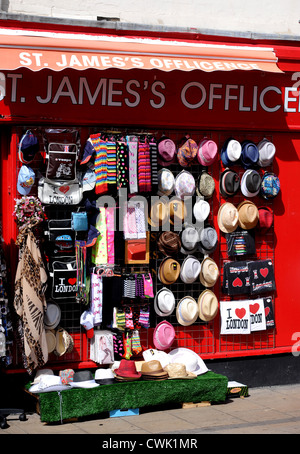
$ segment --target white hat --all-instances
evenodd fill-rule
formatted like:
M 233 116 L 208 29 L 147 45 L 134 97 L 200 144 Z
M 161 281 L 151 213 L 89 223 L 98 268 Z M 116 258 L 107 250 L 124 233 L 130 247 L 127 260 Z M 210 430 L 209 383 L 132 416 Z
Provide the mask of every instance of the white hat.
M 193 208 L 193 212 L 195 217 L 198 222 L 203 222 L 208 218 L 210 211 L 210 205 L 206 200 L 198 199 L 194 205 Z
M 154 303 L 154 308 L 157 315 L 164 317 L 171 315 L 175 307 L 175 299 L 174 295 L 171 290 L 165 287 L 164 287 L 158 291 L 155 296 Z
M 66 390 L 71 388 L 69 384 L 64 385 L 62 384 L 61 379 L 59 376 L 51 375 L 46 375 L 46 374 L 41 376 L 39 381 L 38 383 L 33 385 L 29 388 L 29 392 L 34 393 L 39 393 L 55 391 L 61 391 Z
M 229 160 L 233 162 L 237 161 L 240 158 L 242 149 L 241 145 L 237 140 L 233 139 L 230 139 L 227 145 L 227 155 Z
M 209 370 L 199 355 L 198 355 L 192 350 L 185 348 L 177 348 L 168 353 L 171 363 L 182 363 L 186 366 L 186 370 L 187 370 L 197 375 L 200 375 L 205 373 Z
M 94 381 L 96 380 L 92 377 L 92 373 L 88 370 L 82 370 L 74 373 L 73 380 L 71 383 L 71 387 L 76 388 L 92 388 L 97 387 L 100 385 Z
M 266 167 L 272 164 L 273 159 L 276 152 L 276 148 L 274 144 L 265 138 L 261 140 L 257 146 L 259 153 L 258 165 L 262 167 Z
M 110 368 L 99 368 L 101 369 L 97 369 L 95 373 L 95 382 L 99 384 L 111 384 L 115 382 L 115 376 L 113 372 Z
M 48 349 L 48 353 L 52 353 L 54 351 L 56 344 L 56 338 L 54 332 L 51 330 L 45 330 L 46 336 L 46 340 Z
M 94 335 L 94 316 L 91 310 L 88 311 L 84 311 L 81 315 L 80 320 L 80 324 L 86 329 L 87 335 L 88 338 L 92 338 Z
M 176 176 L 175 181 L 175 192 L 176 196 L 183 200 L 185 198 L 183 197 L 188 197 L 193 196 L 196 188 L 196 185 L 194 177 L 191 173 L 185 170 L 183 170 Z
M 32 384 L 36 384 L 40 382 L 41 376 L 46 375 L 54 375 L 54 374 L 53 370 L 49 369 L 40 369 L 38 370 L 37 370 L 34 381 L 33 380 Z
M 53 302 L 48 302 L 46 312 L 44 316 L 44 324 L 46 329 L 53 329 L 57 327 L 60 321 L 61 317 L 61 310 L 59 306 L 55 303 Z
M 180 277 L 183 282 L 189 284 L 195 282 L 198 277 L 201 270 L 201 264 L 197 258 L 191 255 L 188 255 L 184 260 L 181 266 L 180 273 Z
M 173 174 L 169 169 L 163 168 L 158 171 L 158 190 L 157 194 L 161 196 L 166 195 L 164 196 L 168 196 L 173 192 L 175 184 L 175 178 Z
M 147 361 L 158 360 L 161 364 L 163 369 L 167 364 L 171 363 L 170 362 L 170 358 L 169 355 L 165 352 L 160 350 L 154 349 L 148 349 L 144 351 L 143 352 L 143 357 L 145 361 Z
M 196 320 L 197 319 L 199 314 L 197 302 L 196 303 L 195 299 L 190 296 L 186 296 L 180 300 L 177 306 L 176 310 L 176 314 L 178 323 L 184 326 L 188 326 L 193 324 Z

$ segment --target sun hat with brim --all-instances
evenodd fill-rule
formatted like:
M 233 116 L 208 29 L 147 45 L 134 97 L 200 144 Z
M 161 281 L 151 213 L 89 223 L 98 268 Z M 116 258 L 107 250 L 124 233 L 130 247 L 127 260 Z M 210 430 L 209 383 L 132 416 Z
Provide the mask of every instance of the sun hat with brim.
M 238 191 L 240 187 L 240 179 L 238 173 L 228 168 L 226 168 L 221 174 L 220 176 L 219 187 L 221 194 L 225 197 L 230 197 L 235 195 Z
M 259 194 L 261 186 L 261 177 L 257 171 L 252 169 L 247 169 L 244 173 L 242 177 L 241 184 L 241 190 L 242 194 L 246 197 L 253 197 Z
M 180 273 L 180 264 L 175 260 L 171 257 L 166 257 L 161 263 L 159 269 L 158 277 L 161 282 L 166 285 L 169 285 L 177 281 L 178 278 Z
M 198 230 L 194 227 L 189 225 L 186 225 L 184 229 L 181 233 L 181 250 L 180 248 L 181 253 L 185 254 L 192 254 L 197 251 L 198 247 L 199 238 L 199 234 Z
M 151 361 L 146 361 L 142 364 L 141 368 L 141 372 L 143 379 L 146 376 L 151 379 L 151 377 L 155 378 L 167 378 L 168 376 L 163 368 L 161 364 L 158 360 L 149 360 Z
M 161 252 L 166 256 L 175 256 L 179 253 L 181 246 L 181 241 L 179 236 L 178 233 L 170 231 L 164 231 L 166 232 L 162 232 L 157 242 L 158 247 Z
M 175 332 L 174 327 L 167 321 L 165 320 L 161 322 L 155 327 L 153 334 L 153 342 L 156 349 L 161 350 L 165 350 L 171 347 L 175 339 Z
M 193 324 L 197 319 L 199 314 L 198 311 L 198 307 L 197 303 L 193 297 L 189 296 L 185 296 L 178 302 L 176 310 L 176 315 L 178 323 L 183 326 L 189 326 Z
M 43 375 L 54 375 L 54 374 L 53 370 L 46 368 L 44 369 L 40 369 L 36 371 L 36 374 L 34 379 L 31 385 L 39 383 L 40 380 Z
M 219 277 L 219 270 L 218 266 L 215 261 L 211 258 L 207 256 L 208 257 L 205 257 L 201 264 L 201 270 L 199 276 L 201 284 L 206 287 L 213 287 L 218 279 Z
M 206 198 L 207 199 L 211 198 L 214 192 L 215 188 L 215 182 L 213 178 L 209 173 L 204 170 L 203 169 L 198 177 L 196 185 L 196 193 L 198 196 L 202 196 Z
M 47 304 L 47 308 L 44 317 L 44 325 L 46 329 L 53 329 L 57 327 L 60 321 L 61 317 L 61 310 L 57 303 L 52 302 L 48 302 Z
M 195 217 L 195 219 L 199 222 L 204 222 L 208 217 L 210 213 L 210 205 L 206 200 L 198 199 L 194 205 L 193 208 L 193 213 Z
M 56 337 L 53 331 L 51 330 L 45 330 L 46 338 L 47 345 L 48 351 L 49 354 L 53 352 L 55 350 L 56 342 Z
M 95 382 L 101 385 L 115 384 L 115 376 L 111 369 L 107 368 L 109 369 L 100 368 L 102 369 L 97 369 L 95 372 Z
M 225 203 L 221 205 L 218 211 L 217 220 L 219 228 L 222 232 L 226 233 L 230 233 L 236 230 L 238 225 L 238 211 L 236 207 L 231 203 L 229 202 L 225 202 Z
M 183 283 L 190 284 L 194 282 L 195 282 L 199 275 L 201 268 L 201 264 L 197 258 L 193 256 L 189 255 L 184 259 L 184 260 L 182 264 L 181 263 L 180 277 Z
M 267 232 L 271 227 L 273 223 L 274 219 L 274 215 L 272 210 L 270 207 L 262 206 L 263 207 L 258 207 L 259 217 L 259 219 L 258 226 L 261 232 Z
M 169 169 L 163 168 L 158 171 L 158 189 L 157 194 L 161 196 L 168 196 L 174 191 L 175 185 L 175 178 L 173 174 Z
M 72 336 L 64 329 L 60 327 L 56 332 L 56 343 L 54 353 L 59 356 L 72 352 L 74 344 L 74 342 Z
M 183 170 L 176 176 L 175 181 L 175 188 L 174 190 L 177 197 L 183 200 L 186 197 L 190 197 L 194 195 L 196 186 L 194 177 L 190 172 L 186 170 Z
M 218 301 L 216 296 L 211 290 L 207 289 L 200 294 L 198 299 L 199 317 L 202 321 L 208 322 L 212 320 L 216 317 L 219 308 Z
M 197 155 L 197 159 L 199 163 L 203 166 L 209 166 L 213 164 L 216 160 L 217 158 L 218 149 L 217 145 L 213 140 L 206 138 L 204 138 L 204 139 L 200 141 L 198 148 Z
M 164 367 L 168 364 L 170 363 L 170 359 L 169 355 L 165 352 L 164 351 L 150 348 L 151 349 L 144 350 L 142 354 L 145 361 L 157 360 L 161 363 L 162 367 Z
M 42 393 L 46 392 L 61 391 L 68 390 L 72 387 L 71 386 L 67 384 L 67 385 L 62 384 L 61 379 L 59 376 L 51 375 L 46 375 L 46 374 L 41 376 L 39 382 L 31 386 L 28 391 L 32 393 Z
M 177 154 L 177 159 L 179 163 L 182 167 L 186 167 L 190 166 L 193 162 L 197 154 L 198 148 L 197 144 L 196 143 L 193 139 L 189 138 L 184 138 L 183 143 L 179 148 Z
M 158 291 L 155 296 L 154 301 L 154 307 L 156 314 L 162 317 L 166 317 L 172 314 L 173 311 L 175 307 L 175 297 L 172 291 L 165 287 L 164 287 Z
M 163 136 L 158 142 L 157 146 L 158 148 L 158 157 L 157 159 L 159 164 L 164 167 L 176 163 L 177 159 L 176 158 L 176 146 L 174 142 L 170 139 L 165 136 Z
M 259 219 L 259 215 L 257 206 L 251 201 L 247 200 L 245 200 L 239 204 L 237 208 L 239 217 L 238 219 L 238 223 L 241 228 L 245 230 L 249 230 L 255 228 L 257 224 Z
M 185 365 L 182 363 L 169 363 L 165 368 L 165 372 L 166 370 L 169 376 L 169 379 L 193 379 L 197 377 L 197 375 L 187 370 Z
M 276 148 L 274 144 L 267 139 L 265 138 L 259 142 L 257 146 L 259 153 L 258 165 L 261 167 L 266 167 L 272 164 L 276 152 Z
M 257 164 L 259 157 L 259 152 L 257 146 L 252 142 L 248 140 L 242 141 L 242 145 L 241 160 L 242 166 L 246 169 L 252 168 Z
M 171 363 L 181 363 L 185 365 L 187 370 L 197 375 L 200 375 L 205 373 L 209 370 L 200 356 L 192 350 L 188 349 L 189 348 L 180 347 L 169 352 L 168 355 Z
M 232 138 L 230 138 L 225 141 L 221 150 L 221 159 L 225 167 L 226 166 L 231 166 L 237 164 L 237 161 L 240 159 L 241 155 L 242 148 L 240 142 Z
M 178 198 L 172 198 L 169 203 L 169 207 L 170 223 L 173 225 L 179 224 L 180 226 L 184 220 L 186 216 L 187 212 L 186 207 L 184 201 Z
M 169 217 L 169 206 L 167 202 L 164 198 L 160 198 L 162 199 L 157 200 L 152 204 L 150 205 L 149 210 L 148 222 L 151 226 L 156 227 L 162 226 L 168 221 Z
M 73 377 L 73 381 L 70 383 L 72 388 L 94 388 L 100 386 L 95 381 L 92 374 L 89 370 L 82 370 L 84 371 L 79 371 L 75 372 Z
M 218 243 L 218 235 L 215 229 L 214 228 L 210 226 L 206 226 L 205 228 L 201 230 L 199 237 L 199 239 L 198 248 L 201 253 L 205 255 L 208 255 L 212 253 L 216 250 Z
M 264 199 L 268 200 L 273 199 L 279 194 L 280 190 L 280 181 L 278 177 L 275 173 L 267 172 L 263 175 L 262 180 L 260 194 Z

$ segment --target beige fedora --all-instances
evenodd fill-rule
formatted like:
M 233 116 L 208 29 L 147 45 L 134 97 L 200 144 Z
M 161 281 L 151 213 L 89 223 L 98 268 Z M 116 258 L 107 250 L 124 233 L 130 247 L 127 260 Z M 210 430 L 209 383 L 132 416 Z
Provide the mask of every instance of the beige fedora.
M 177 281 L 178 278 L 180 273 L 180 265 L 177 261 L 170 257 L 166 257 L 160 264 L 158 276 L 161 282 L 166 285 L 169 285 Z
M 56 355 L 61 356 L 67 353 L 69 353 L 73 350 L 74 342 L 72 336 L 64 329 L 60 327 L 56 332 L 56 344 L 54 352 Z
M 239 204 L 237 208 L 238 212 L 238 223 L 240 227 L 246 230 L 252 229 L 255 228 L 259 220 L 259 212 L 257 207 L 252 201 L 246 200 Z
M 156 227 L 164 225 L 168 220 L 169 218 L 169 206 L 167 202 L 164 198 L 160 198 L 160 199 L 155 201 L 154 203 L 150 205 L 149 211 L 148 222 L 151 226 Z
M 204 321 L 208 322 L 214 319 L 217 314 L 218 310 L 219 307 L 217 298 L 215 294 L 210 290 L 206 289 L 199 295 L 198 302 L 199 316 L 202 321 Z
M 216 263 L 212 258 L 207 256 L 202 262 L 201 267 L 200 274 L 199 276 L 201 284 L 206 287 L 213 287 L 219 277 L 219 269 Z
M 184 222 L 185 217 L 186 218 L 187 214 L 187 210 L 184 201 L 178 198 L 172 198 L 172 200 L 170 200 L 169 205 L 170 222 L 172 225 L 176 225 Z
M 197 320 L 199 313 L 197 303 L 193 297 L 189 296 L 184 296 L 178 303 L 176 310 L 176 315 L 178 323 L 182 325 L 183 326 L 187 326 L 191 325 Z
M 229 202 L 226 202 L 220 206 L 218 213 L 217 218 L 218 225 L 220 230 L 225 233 L 230 233 L 234 231 L 235 231 L 238 226 L 238 222 L 239 218 L 237 209 L 233 204 Z
M 46 335 L 46 339 L 48 350 L 49 355 L 51 353 L 55 350 L 56 343 L 56 339 L 55 332 L 54 330 L 45 330 Z

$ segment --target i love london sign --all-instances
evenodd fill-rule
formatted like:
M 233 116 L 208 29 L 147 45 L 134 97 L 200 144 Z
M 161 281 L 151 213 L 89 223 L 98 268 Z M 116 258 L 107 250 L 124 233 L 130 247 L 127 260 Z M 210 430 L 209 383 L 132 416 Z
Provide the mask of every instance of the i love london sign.
M 263 299 L 257 299 L 255 300 L 223 301 L 220 302 L 221 326 L 220 334 L 224 335 L 233 334 L 249 334 L 254 331 L 265 330 L 266 326 L 265 309 Z

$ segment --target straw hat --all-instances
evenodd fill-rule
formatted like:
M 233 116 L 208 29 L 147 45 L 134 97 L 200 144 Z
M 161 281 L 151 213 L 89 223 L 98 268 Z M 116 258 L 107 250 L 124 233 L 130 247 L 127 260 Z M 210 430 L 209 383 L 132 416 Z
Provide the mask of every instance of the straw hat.
M 181 363 L 169 363 L 165 368 L 165 372 L 166 370 L 169 376 L 169 379 L 192 379 L 197 377 L 197 375 L 187 370 L 185 365 Z
M 181 266 L 180 275 L 181 280 L 185 283 L 189 284 L 195 282 L 199 275 L 201 268 L 201 264 L 197 258 L 193 256 L 189 255 L 184 260 Z
M 178 198 L 172 198 L 169 203 L 169 207 L 170 221 L 171 224 L 179 224 L 183 222 L 187 214 L 186 206 L 185 205 L 184 201 Z
M 175 332 L 174 327 L 167 321 L 165 320 L 161 322 L 155 327 L 153 334 L 153 342 L 156 349 L 161 350 L 165 350 L 169 348 L 170 348 L 174 341 L 175 337 Z
M 246 230 L 252 229 L 255 228 L 259 220 L 259 214 L 258 209 L 254 203 L 248 200 L 245 200 L 239 204 L 237 208 L 238 212 L 238 223 L 240 227 Z
M 72 337 L 65 329 L 61 328 L 59 328 L 56 332 L 56 342 L 55 351 L 53 352 L 59 356 L 61 356 L 67 353 L 69 353 L 73 350 L 74 342 Z
M 176 311 L 177 322 L 183 326 L 189 326 L 193 324 L 197 319 L 199 314 L 198 309 L 197 303 L 196 303 L 195 299 L 190 296 L 186 296 L 180 300 L 177 306 Z
M 199 274 L 201 284 L 206 287 L 213 287 L 219 277 L 219 269 L 216 263 L 212 258 L 208 257 L 206 257 L 202 262 L 201 267 L 200 276 Z
M 164 225 L 167 221 L 169 217 L 169 207 L 167 201 L 163 198 L 162 198 L 152 203 L 149 209 L 149 211 L 148 222 L 151 226 L 156 227 Z
M 206 200 L 198 199 L 194 205 L 193 208 L 193 213 L 195 217 L 195 219 L 199 222 L 204 222 L 208 217 L 210 213 L 210 205 Z
M 164 317 L 171 315 L 175 307 L 175 298 L 173 293 L 169 289 L 164 287 L 157 292 L 154 299 L 154 308 L 157 315 Z
M 181 241 L 179 236 L 176 232 L 168 231 L 164 231 L 166 232 L 162 232 L 157 242 L 158 247 L 161 252 L 166 256 L 176 256 L 180 250 L 181 246 Z
M 166 285 L 169 285 L 173 283 L 178 279 L 180 272 L 180 265 L 177 261 L 170 257 L 166 257 L 161 263 L 159 269 L 158 277 L 161 282 Z
M 203 196 L 208 199 L 209 198 L 211 198 L 215 189 L 215 182 L 212 176 L 204 170 L 202 170 L 197 180 L 196 189 L 196 194 L 199 196 Z
M 56 339 L 55 334 L 53 330 L 45 330 L 46 336 L 46 340 L 49 354 L 53 352 L 55 348 L 56 344 Z
M 236 229 L 238 225 L 238 218 L 239 220 L 238 212 L 237 208 L 231 203 L 229 202 L 225 202 L 225 203 L 221 205 L 218 212 L 217 219 L 218 225 L 220 230 L 225 233 L 230 233 L 236 230 Z
M 216 296 L 212 291 L 207 289 L 203 291 L 200 295 L 198 299 L 198 304 L 199 316 L 201 320 L 208 322 L 214 319 L 217 314 L 218 310 L 218 301 Z
M 168 378 L 168 374 L 162 367 L 161 363 L 157 360 L 149 360 L 151 361 L 146 361 L 142 364 L 141 369 L 142 378 L 145 380 L 163 379 L 167 379 Z

